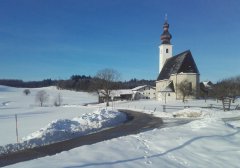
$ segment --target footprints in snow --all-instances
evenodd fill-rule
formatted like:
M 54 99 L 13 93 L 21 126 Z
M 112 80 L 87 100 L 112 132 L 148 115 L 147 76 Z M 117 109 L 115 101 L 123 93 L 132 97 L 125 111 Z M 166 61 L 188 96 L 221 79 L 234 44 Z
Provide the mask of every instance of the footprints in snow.
M 5 101 L 7 102 L 3 102 L 2 101 L 1 106 L 6 106 L 10 103 L 12 102 L 10 101 Z
M 141 134 L 135 135 L 132 136 L 137 139 L 138 143 L 137 144 L 137 150 L 141 151 L 143 154 L 144 162 L 146 166 L 151 166 L 153 164 L 153 160 L 154 160 L 152 156 L 156 155 L 156 151 L 151 147 L 151 138 L 146 136 L 144 136 L 144 134 L 139 133 Z M 180 165 L 185 167 L 189 167 L 190 166 L 187 160 L 182 158 L 180 155 L 180 158 L 177 154 L 176 157 L 173 153 L 169 152 L 171 153 L 167 153 L 166 156 L 168 159 L 173 161 Z M 179 137 L 178 140 L 181 141 L 182 141 L 183 137 Z M 164 151 L 159 152 L 162 153 L 164 153 Z
M 152 163 L 153 162 L 149 159 L 149 155 L 150 157 L 152 153 L 153 153 L 148 143 L 149 143 L 144 136 L 140 133 L 141 134 L 135 135 L 134 136 L 137 140 L 140 143 L 138 143 L 139 145 L 137 147 L 138 150 L 143 150 L 144 163 L 147 165 L 151 165 Z
M 183 158 L 179 158 L 170 153 L 166 155 L 168 156 L 167 157 L 171 160 L 178 163 L 178 164 L 183 166 L 186 167 L 186 166 L 189 167 L 190 166 L 188 162 L 184 159 Z

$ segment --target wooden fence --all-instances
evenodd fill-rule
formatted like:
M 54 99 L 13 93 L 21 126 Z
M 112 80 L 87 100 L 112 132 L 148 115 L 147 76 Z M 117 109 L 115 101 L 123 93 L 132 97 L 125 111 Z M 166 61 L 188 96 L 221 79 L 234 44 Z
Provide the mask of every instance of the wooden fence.
M 225 101 L 227 102 L 223 102 L 223 105 L 210 104 L 207 106 L 194 106 L 186 105 L 182 106 L 166 105 L 162 105 L 162 108 L 163 112 L 167 112 L 167 109 L 174 109 L 179 110 L 189 108 L 201 108 L 216 109 L 227 111 L 232 110 L 240 110 L 239 105 L 230 105 L 232 104 L 228 102 L 230 101 Z
M 223 109 L 225 111 L 229 111 L 231 106 L 232 98 L 226 97 L 222 99 Z
M 155 112 L 159 111 L 160 112 L 167 112 L 177 110 L 182 110 L 188 108 L 198 108 L 213 109 L 224 110 L 224 111 L 227 109 L 225 109 L 223 104 L 209 104 L 205 106 L 190 105 L 184 104 L 186 105 L 163 105 L 149 106 L 151 107 L 145 106 L 140 106 L 135 104 L 133 105 L 129 105 L 129 104 L 125 107 L 130 108 L 137 109 L 141 110 L 141 109 L 146 111 L 147 110 L 151 111 L 152 113 Z M 240 110 L 240 104 L 232 104 L 229 106 L 227 106 L 228 110 Z

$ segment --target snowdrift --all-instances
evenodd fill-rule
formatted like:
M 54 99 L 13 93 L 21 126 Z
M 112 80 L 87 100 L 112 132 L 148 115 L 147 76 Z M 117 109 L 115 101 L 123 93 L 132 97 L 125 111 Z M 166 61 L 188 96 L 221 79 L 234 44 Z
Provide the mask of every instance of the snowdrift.
M 85 114 L 80 117 L 73 118 L 72 120 L 66 119 L 55 120 L 49 124 L 45 127 L 23 138 L 21 142 L 16 144 L 9 144 L 5 146 L 0 146 L 0 154 L 4 154 L 17 151 L 31 148 L 50 144 L 62 141 L 76 137 L 81 136 L 99 131 L 105 128 L 115 126 L 127 120 L 126 114 L 117 111 L 113 111 L 104 109 L 100 109 L 93 113 Z

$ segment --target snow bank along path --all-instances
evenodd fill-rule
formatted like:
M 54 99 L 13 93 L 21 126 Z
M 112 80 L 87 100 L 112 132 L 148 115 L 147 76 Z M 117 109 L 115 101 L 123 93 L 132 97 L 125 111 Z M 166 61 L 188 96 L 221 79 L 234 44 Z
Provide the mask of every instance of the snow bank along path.
M 0 157 L 0 166 L 4 166 L 17 163 L 23 161 L 25 161 L 54 154 L 69 150 L 83 145 L 90 145 L 101 141 L 108 140 L 114 138 L 131 134 L 136 134 L 149 129 L 156 128 L 163 126 L 163 122 L 161 118 L 152 116 L 152 115 L 144 113 L 136 112 L 128 110 L 118 110 L 125 113 L 127 113 L 128 121 L 122 124 L 112 128 L 95 133 L 73 138 L 74 139 L 67 140 L 44 146 L 36 147 L 31 149 L 27 149 L 23 151 L 2 155 Z
M 99 131 L 106 128 L 115 126 L 124 122 L 127 120 L 126 114 L 117 111 L 113 111 L 105 109 L 100 109 L 92 113 L 86 113 L 80 117 L 76 117 L 71 120 L 67 119 L 60 119 L 53 121 L 45 127 L 31 134 L 26 137 L 22 138 L 21 142 L 13 144 L 9 144 L 4 146 L 0 146 L 0 155 L 5 154 L 11 153 L 36 147 L 47 145 L 54 143 L 81 136 Z
M 45 127 L 40 130 L 33 133 L 28 136 L 23 138 L 23 142 L 24 142 L 29 146 L 37 147 L 38 146 L 42 146 L 65 140 L 70 139 L 81 136 L 91 133 L 96 132 L 108 127 L 112 127 L 122 123 L 126 121 L 127 120 L 127 116 L 123 113 L 117 111 L 113 111 L 105 109 L 100 109 L 92 113 L 87 113 L 83 115 L 80 117 L 76 117 L 71 120 L 67 119 L 62 119 L 56 120 L 52 122 Z

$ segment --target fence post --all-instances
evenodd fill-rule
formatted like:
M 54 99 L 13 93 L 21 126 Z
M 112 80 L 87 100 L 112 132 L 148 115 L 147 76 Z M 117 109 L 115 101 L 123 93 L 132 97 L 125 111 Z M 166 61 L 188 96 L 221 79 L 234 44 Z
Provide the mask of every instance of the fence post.
M 210 109 L 212 109 L 213 108 L 213 104 L 210 104 Z
M 163 105 L 163 112 L 166 112 L 166 105 Z
M 16 131 L 17 143 L 19 142 L 18 135 L 18 126 L 17 121 L 18 123 L 17 118 L 17 114 L 15 114 L 15 118 L 16 126 Z

